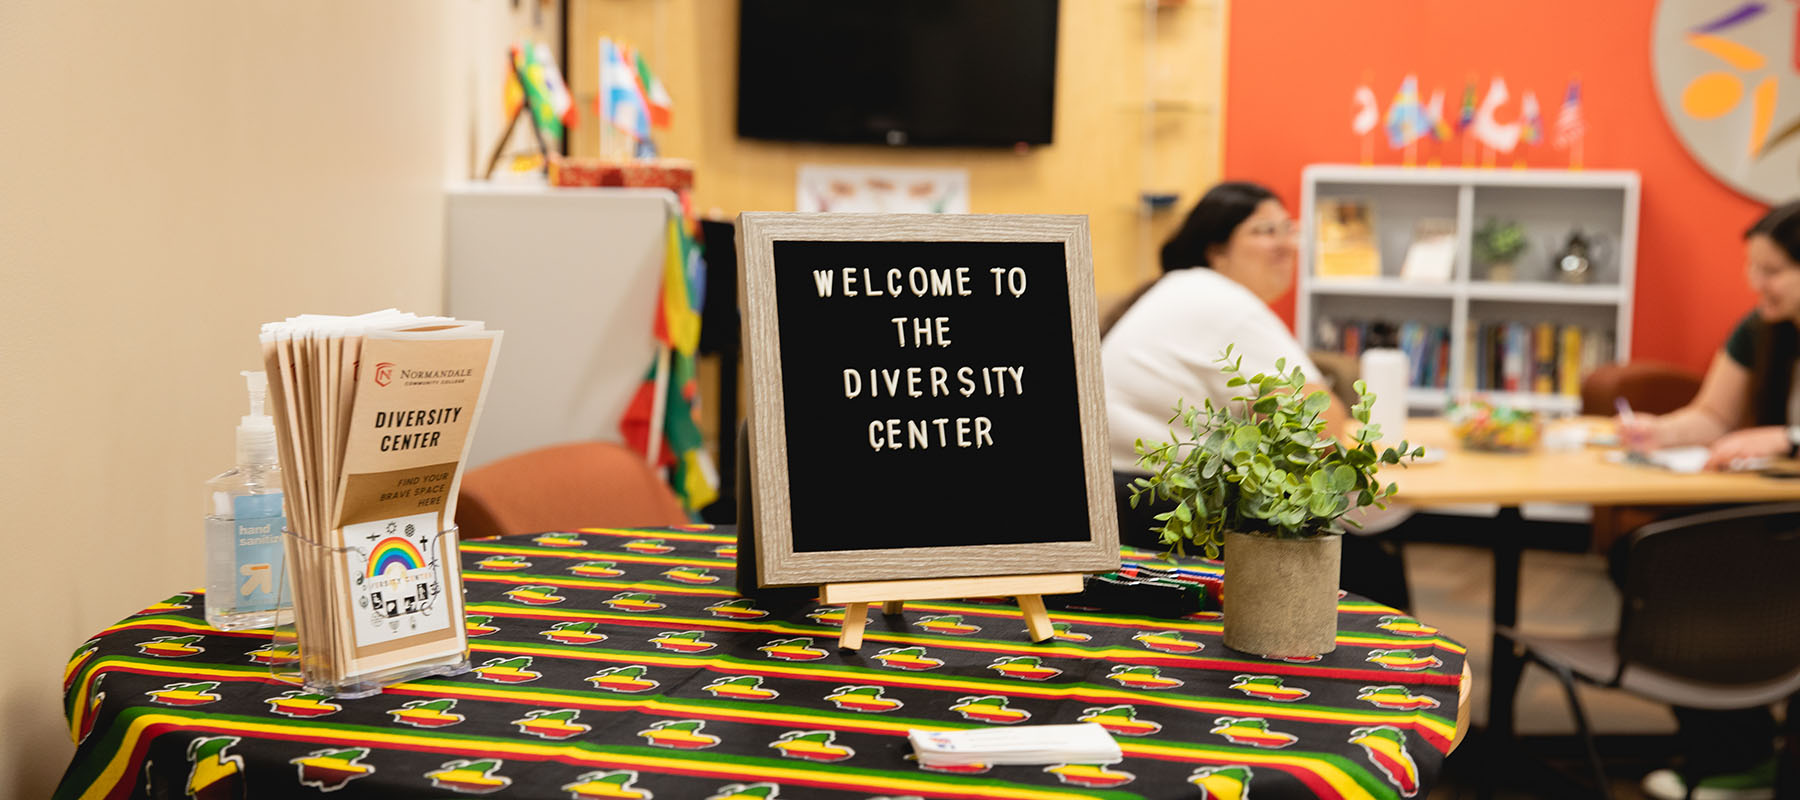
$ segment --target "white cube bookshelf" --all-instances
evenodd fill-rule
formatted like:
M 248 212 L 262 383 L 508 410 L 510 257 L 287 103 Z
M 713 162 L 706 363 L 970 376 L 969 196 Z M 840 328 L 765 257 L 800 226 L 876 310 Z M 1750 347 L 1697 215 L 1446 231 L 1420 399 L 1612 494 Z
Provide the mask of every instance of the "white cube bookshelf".
M 1447 388 L 1412 388 L 1407 401 L 1414 411 L 1442 410 L 1448 401 L 1467 392 L 1500 404 L 1569 413 L 1579 408 L 1579 398 L 1567 394 L 1473 390 L 1470 336 L 1480 322 L 1565 323 L 1610 334 L 1613 345 L 1605 360 L 1621 361 L 1629 359 L 1640 185 L 1636 172 L 1311 165 L 1304 170 L 1300 214 L 1301 236 L 1296 308 L 1296 332 L 1309 349 L 1322 346 L 1318 320 L 1382 320 L 1447 326 L 1449 341 Z M 1370 202 L 1380 254 L 1380 276 L 1364 278 L 1324 278 L 1317 276 L 1317 209 L 1320 199 L 1355 198 Z M 1454 269 L 1446 282 L 1416 282 L 1400 277 L 1417 221 L 1428 217 L 1455 221 Z M 1472 233 L 1490 217 L 1513 221 L 1524 227 L 1529 244 L 1518 260 L 1512 281 L 1489 281 L 1474 273 Z M 1564 283 L 1551 273 L 1553 257 L 1576 228 L 1598 245 L 1586 282 Z

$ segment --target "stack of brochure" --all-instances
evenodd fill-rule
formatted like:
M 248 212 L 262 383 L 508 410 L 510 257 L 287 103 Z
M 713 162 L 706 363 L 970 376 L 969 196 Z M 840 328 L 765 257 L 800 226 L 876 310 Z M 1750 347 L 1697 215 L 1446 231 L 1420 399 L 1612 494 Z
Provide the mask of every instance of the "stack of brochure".
M 947 766 L 976 764 L 999 765 L 1044 765 L 1064 763 L 1105 764 L 1122 760 L 1122 750 L 1106 729 L 1094 723 L 981 728 L 950 731 L 909 730 L 908 735 L 919 763 L 928 766 Z
M 346 697 L 374 693 L 385 683 L 466 669 L 467 653 L 458 556 L 452 528 L 461 471 L 502 336 L 479 323 L 388 310 L 352 317 L 306 315 L 263 326 L 261 340 L 280 457 L 286 479 L 287 562 L 302 680 L 310 688 Z

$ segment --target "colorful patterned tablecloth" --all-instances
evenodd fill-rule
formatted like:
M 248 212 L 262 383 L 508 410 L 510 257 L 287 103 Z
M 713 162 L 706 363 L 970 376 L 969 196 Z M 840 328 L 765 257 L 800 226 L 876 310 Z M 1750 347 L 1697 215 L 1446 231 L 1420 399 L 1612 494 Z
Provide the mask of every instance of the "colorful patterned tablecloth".
M 473 672 L 389 687 L 383 695 L 337 701 L 270 680 L 265 663 L 283 657 L 254 632 L 221 633 L 205 625 L 199 592 L 174 595 L 103 631 L 73 654 L 64 678 L 66 709 L 78 748 L 56 797 L 407 798 L 490 794 L 497 797 L 770 800 L 778 798 L 1136 798 L 1415 797 L 1432 785 L 1453 737 L 1464 649 L 1426 624 L 1350 595 L 1341 601 L 1338 650 L 1313 662 L 1249 657 L 1223 647 L 1217 613 L 1176 620 L 1068 610 L 1053 612 L 1054 640 L 1032 644 L 1011 602 L 908 602 L 903 618 L 873 613 L 860 653 L 835 649 L 843 607 L 762 608 L 733 591 L 736 539 L 730 530 L 700 527 L 653 530 L 589 530 L 463 543 Z M 911 760 L 907 729 L 1095 721 L 1116 735 L 1125 757 L 1116 763 L 926 768 Z M 1194 580 L 1216 579 L 1218 564 L 1192 562 Z

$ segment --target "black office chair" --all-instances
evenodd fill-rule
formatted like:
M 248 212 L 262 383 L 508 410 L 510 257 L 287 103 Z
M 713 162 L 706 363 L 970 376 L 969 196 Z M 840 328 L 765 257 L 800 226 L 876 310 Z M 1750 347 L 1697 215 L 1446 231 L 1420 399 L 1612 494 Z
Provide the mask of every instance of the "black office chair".
M 1800 546 L 1800 502 L 1740 507 L 1686 516 L 1645 525 L 1632 533 L 1624 565 L 1620 619 L 1617 633 L 1578 638 L 1539 636 L 1504 627 L 1499 632 L 1523 648 L 1525 658 L 1554 672 L 1563 684 L 1589 759 L 1597 792 L 1606 797 L 1608 785 L 1589 724 L 1575 691 L 1574 679 L 1626 691 L 1661 703 L 1707 709 L 1743 709 L 1774 704 L 1800 690 Z M 1706 775 L 1684 775 L 1689 787 Z M 1493 691 L 1517 692 L 1517 682 Z

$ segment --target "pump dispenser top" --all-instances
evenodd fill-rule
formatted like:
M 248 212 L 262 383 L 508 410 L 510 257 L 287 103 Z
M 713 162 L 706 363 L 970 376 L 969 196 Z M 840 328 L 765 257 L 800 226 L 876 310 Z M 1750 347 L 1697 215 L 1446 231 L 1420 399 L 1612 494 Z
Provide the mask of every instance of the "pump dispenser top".
M 273 465 L 277 463 L 275 431 L 272 418 L 265 413 L 267 386 L 266 372 L 242 371 L 242 375 L 246 378 L 250 407 L 250 414 L 242 417 L 236 429 L 236 456 L 238 465 Z

